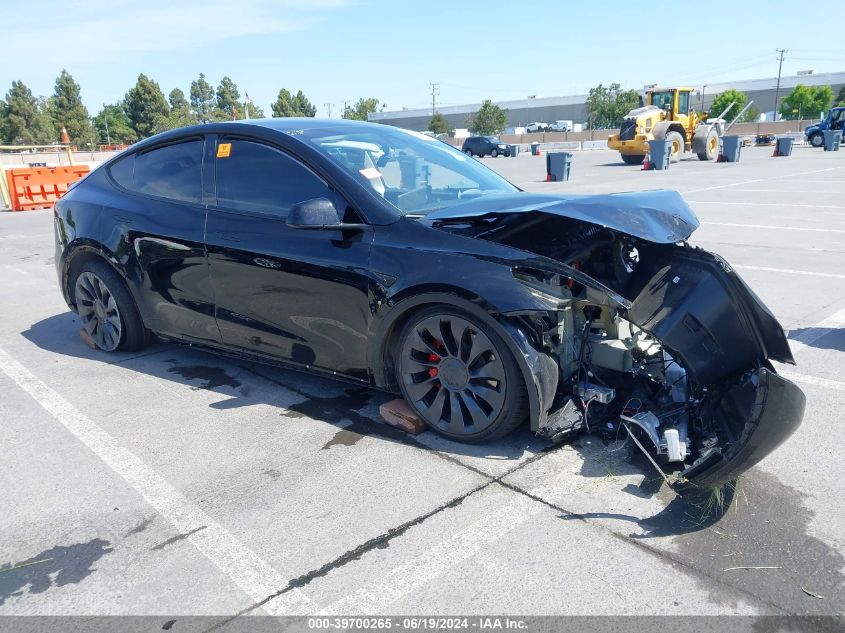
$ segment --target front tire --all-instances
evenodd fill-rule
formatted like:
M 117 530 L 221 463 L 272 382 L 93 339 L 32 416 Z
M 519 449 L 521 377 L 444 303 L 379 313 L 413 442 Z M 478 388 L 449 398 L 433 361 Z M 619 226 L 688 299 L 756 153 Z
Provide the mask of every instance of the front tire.
M 666 134 L 665 139 L 670 142 L 671 146 L 670 153 L 670 162 L 675 163 L 679 162 L 684 149 L 684 140 L 681 134 L 675 131 L 672 131 Z
M 100 349 L 107 352 L 122 351 L 134 351 L 142 348 L 149 343 L 148 333 L 139 314 L 134 302 L 124 282 L 114 269 L 101 260 L 92 260 L 82 266 L 74 282 L 74 300 L 83 328 Z
M 809 141 L 812 147 L 817 148 L 822 147 L 824 143 L 824 138 L 822 133 L 816 132 L 810 137 Z
M 697 154 L 700 161 L 705 161 L 714 160 L 718 156 L 719 138 L 717 133 L 715 130 L 711 130 L 707 135 L 705 142 L 705 151 Z
M 404 327 L 400 337 L 396 360 L 397 380 L 404 398 L 426 424 L 439 434 L 452 440 L 473 443 L 495 440 L 508 434 L 525 420 L 528 410 L 526 389 L 520 370 L 503 340 L 497 333 L 464 312 L 445 306 L 433 306 L 413 316 Z
M 626 165 L 639 165 L 643 164 L 645 156 L 641 155 L 619 154 Z
M 491 150 L 491 158 L 497 158 L 499 155 L 498 150 L 494 148 L 494 149 Z

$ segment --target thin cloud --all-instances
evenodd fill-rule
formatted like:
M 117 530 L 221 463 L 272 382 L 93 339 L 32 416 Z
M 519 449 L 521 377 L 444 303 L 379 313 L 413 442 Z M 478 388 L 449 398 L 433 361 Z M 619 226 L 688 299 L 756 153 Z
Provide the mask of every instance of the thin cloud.
M 15 27 L 7 30 L 4 37 L 6 50 L 27 51 L 14 66 L 60 60 L 64 66 L 94 63 L 104 58 L 135 53 L 188 49 L 212 44 L 239 37 L 290 32 L 305 29 L 327 11 L 344 6 L 344 0 L 220 0 L 175 3 L 171 2 L 147 2 L 139 7 L 138 3 L 88 2 L 69 7 L 67 2 L 46 2 L 39 7 L 39 20 L 31 19 L 31 12 L 12 21 Z M 51 34 L 62 33 L 63 44 L 58 55 L 55 47 L 38 45 L 45 40 L 43 15 L 50 15 Z

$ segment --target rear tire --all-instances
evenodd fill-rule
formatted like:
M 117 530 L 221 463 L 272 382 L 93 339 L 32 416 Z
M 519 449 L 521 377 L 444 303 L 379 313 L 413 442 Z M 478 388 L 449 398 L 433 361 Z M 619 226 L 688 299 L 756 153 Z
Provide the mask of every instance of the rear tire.
M 528 410 L 527 390 L 519 367 L 499 334 L 463 311 L 444 305 L 427 308 L 414 315 L 403 328 L 395 354 L 396 380 L 407 403 L 429 427 L 439 434 L 452 440 L 469 443 L 492 441 L 510 433 L 526 419 Z
M 640 155 L 620 154 L 623 161 L 626 165 L 639 165 L 643 164 L 645 156 L 644 155 Z
M 499 154 L 497 149 L 494 148 L 491 152 L 491 158 L 497 158 Z
M 133 299 L 123 280 L 114 269 L 102 260 L 95 259 L 83 264 L 76 278 L 73 282 L 75 304 L 83 327 L 100 349 L 107 352 L 122 351 L 136 351 L 146 346 L 149 342 L 149 333 L 144 325 Z
M 464 149 L 463 152 L 467 155 L 471 157 L 473 156 L 473 153 L 471 149 Z
M 684 149 L 684 140 L 681 134 L 675 131 L 671 131 L 666 134 L 665 139 L 671 143 L 670 158 L 670 162 L 675 163 L 679 162 Z

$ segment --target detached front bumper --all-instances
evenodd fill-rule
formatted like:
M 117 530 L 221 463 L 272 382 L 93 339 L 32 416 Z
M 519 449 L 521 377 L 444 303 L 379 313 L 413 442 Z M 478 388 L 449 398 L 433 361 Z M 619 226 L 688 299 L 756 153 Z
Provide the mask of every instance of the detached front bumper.
M 739 436 L 727 447 L 715 447 L 706 451 L 691 465 L 681 473 L 681 486 L 708 488 L 732 480 L 755 465 L 772 452 L 794 433 L 800 425 L 803 417 L 806 400 L 805 395 L 795 384 L 766 368 L 760 368 L 748 376 L 744 382 L 731 388 L 722 398 L 714 414 L 728 420 L 744 420 Z
M 630 140 L 621 140 L 619 134 L 615 134 L 608 137 L 607 143 L 609 148 L 618 151 L 623 154 L 630 155 L 644 155 L 648 153 L 649 149 L 648 141 L 654 139 L 653 135 L 649 133 L 643 134 L 636 134 L 634 138 Z

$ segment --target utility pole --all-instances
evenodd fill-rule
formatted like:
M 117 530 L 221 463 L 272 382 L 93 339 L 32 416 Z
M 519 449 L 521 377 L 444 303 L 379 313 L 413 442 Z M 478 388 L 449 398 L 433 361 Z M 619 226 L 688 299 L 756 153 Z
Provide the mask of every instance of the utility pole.
M 344 106 L 342 114 L 342 118 L 346 119 L 346 113 L 348 106 L 348 100 L 344 100 Z
M 774 121 L 778 121 L 778 99 L 781 77 L 782 66 L 784 55 L 787 51 L 787 49 L 775 49 L 779 54 L 779 67 L 777 83 L 776 88 L 774 110 L 774 115 L 773 117 Z
M 430 92 L 432 99 L 432 118 L 435 114 L 436 110 L 436 98 L 439 94 L 439 83 L 434 82 L 429 84 L 430 88 Z
M 324 107 L 326 107 L 327 113 L 327 118 L 331 118 L 331 111 L 334 104 L 332 103 L 324 103 Z
M 106 110 L 106 106 L 104 103 L 103 108 L 103 118 L 105 125 L 106 132 L 107 138 L 107 143 L 110 147 L 111 142 L 107 118 L 108 120 L 108 111 Z

